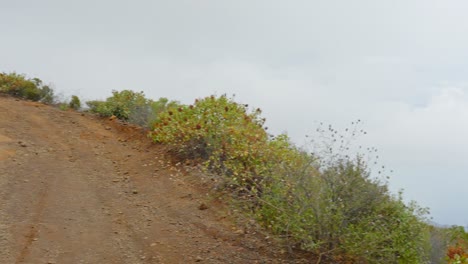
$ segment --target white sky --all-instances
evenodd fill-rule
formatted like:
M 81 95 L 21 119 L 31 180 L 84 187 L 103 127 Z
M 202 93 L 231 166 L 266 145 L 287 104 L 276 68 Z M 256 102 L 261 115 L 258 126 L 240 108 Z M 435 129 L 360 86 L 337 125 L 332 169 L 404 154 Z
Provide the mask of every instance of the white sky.
M 24 73 L 52 83 L 56 90 L 66 95 L 76 94 L 85 99 L 105 99 L 113 89 L 130 89 L 144 92 L 151 98 L 166 97 L 188 103 L 196 98 L 214 94 L 235 94 L 238 100 L 263 109 L 271 130 L 277 133 L 285 131 L 297 142 L 303 142 L 303 136 L 312 132 L 320 121 L 342 127 L 359 118 L 369 135 L 359 140 L 360 144 L 377 147 L 385 165 L 394 170 L 390 183 L 393 190 L 405 188 L 405 197 L 430 208 L 435 221 L 444 224 L 468 225 L 468 161 L 468 15 L 468 2 L 452 0 L 438 1 L 433 0 L 351 1 L 338 0 L 316 1 L 239 0 L 235 1 L 209 0 L 134 1 L 110 0 L 103 1 L 23 0 L 12 1 L 0 0 L 0 71 Z

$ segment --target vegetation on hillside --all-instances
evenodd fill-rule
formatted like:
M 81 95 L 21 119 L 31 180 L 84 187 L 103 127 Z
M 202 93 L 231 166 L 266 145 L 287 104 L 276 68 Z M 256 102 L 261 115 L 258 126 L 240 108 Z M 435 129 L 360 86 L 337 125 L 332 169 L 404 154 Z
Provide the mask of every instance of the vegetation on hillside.
M 430 239 L 432 248 L 431 255 L 431 263 L 442 263 L 457 264 L 468 263 L 468 234 L 464 228 L 459 226 L 445 227 L 441 227 L 431 226 L 431 235 Z
M 20 98 L 35 101 L 39 101 L 48 104 L 52 104 L 54 101 L 54 94 L 53 90 L 47 85 L 43 84 L 42 80 L 36 78 L 30 79 L 23 75 L 18 74 L 14 73 L 0 73 L 0 93 L 8 94 L 9 95 Z
M 158 114 L 166 109 L 166 107 L 173 105 L 177 105 L 177 102 L 171 101 L 165 98 L 160 98 L 157 102 L 146 98 L 143 92 L 135 92 L 130 90 L 116 91 L 114 90 L 111 97 L 109 97 L 104 101 L 95 100 L 86 102 L 91 112 L 96 113 L 104 117 L 115 116 L 120 119 L 131 123 L 146 127 L 155 120 Z
M 64 111 L 70 109 L 77 110 L 81 110 L 81 102 L 78 96 L 72 94 L 70 102 L 60 102 L 55 94 L 53 89 L 48 85 L 45 85 L 41 79 L 37 78 L 29 78 L 22 74 L 18 74 L 13 72 L 14 73 L 0 73 L 0 94 L 5 94 L 22 99 L 34 101 L 57 106 Z
M 331 127 L 318 131 L 329 135 L 322 135 L 319 140 L 331 141 L 324 144 L 325 148 L 302 149 L 294 145 L 285 134 L 269 135 L 261 109 L 252 109 L 226 96 L 211 96 L 195 100 L 194 104 L 186 105 L 164 98 L 154 101 L 145 97 L 144 92 L 114 91 L 105 101 L 86 101 L 90 111 L 104 117 L 115 116 L 121 120 L 150 128 L 150 136 L 156 143 L 167 145 L 174 156 L 181 160 L 190 160 L 203 164 L 206 172 L 217 176 L 216 189 L 229 194 L 248 218 L 254 220 L 279 241 L 292 253 L 301 250 L 311 253 L 324 262 L 347 263 L 468 263 L 468 235 L 462 227 L 441 228 L 429 224 L 427 217 L 428 211 L 414 203 L 404 204 L 401 193 L 394 195 L 390 193 L 386 182 L 379 178 L 372 177 L 365 154 L 346 154 L 348 136 Z M 54 103 L 53 91 L 38 79 L 29 79 L 22 75 L 1 73 L 0 78 L 0 92 L 21 98 L 48 103 Z M 80 109 L 81 103 L 78 97 L 72 96 L 71 101 L 63 104 L 63 108 Z M 333 147 L 336 142 L 341 143 L 337 149 Z
M 72 95 L 71 98 L 70 103 L 69 101 L 68 107 L 74 110 L 78 110 L 81 109 L 81 101 L 78 96 L 74 95 Z
M 299 249 L 310 251 L 334 261 L 353 263 L 424 263 L 429 259 L 430 246 L 428 242 L 429 231 L 425 219 L 426 211 L 415 204 L 405 205 L 400 197 L 395 197 L 390 194 L 385 184 L 376 179 L 371 178 L 362 157 L 358 156 L 354 159 L 342 157 L 324 162 L 319 162 L 328 157 L 321 157 L 319 153 L 310 154 L 294 146 L 285 135 L 269 136 L 264 125 L 265 119 L 261 118 L 261 110 L 248 111 L 248 107 L 224 96 L 212 96 L 198 100 L 192 105 L 170 108 L 160 114 L 153 126 L 152 138 L 157 142 L 168 144 L 181 159 L 200 159 L 204 162 L 206 169 L 220 176 L 224 187 L 232 191 L 236 198 L 246 202 L 243 205 L 247 212 L 273 234 L 284 242 L 290 250 Z

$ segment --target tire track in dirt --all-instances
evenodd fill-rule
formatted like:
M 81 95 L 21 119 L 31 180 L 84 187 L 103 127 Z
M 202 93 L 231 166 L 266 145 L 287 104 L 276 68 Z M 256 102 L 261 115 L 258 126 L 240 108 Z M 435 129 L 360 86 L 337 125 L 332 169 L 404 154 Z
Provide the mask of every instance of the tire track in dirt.
M 29 250 L 31 245 L 35 240 L 38 234 L 38 229 L 37 229 L 35 224 L 39 223 L 42 213 L 44 210 L 46 203 L 45 203 L 47 196 L 47 187 L 43 188 L 45 189 L 42 189 L 39 195 L 39 200 L 35 206 L 36 210 L 33 217 L 31 227 L 30 225 L 29 231 L 26 236 L 26 240 L 23 245 L 21 250 L 16 260 L 16 263 L 20 263 L 24 261 L 25 257 L 29 254 Z

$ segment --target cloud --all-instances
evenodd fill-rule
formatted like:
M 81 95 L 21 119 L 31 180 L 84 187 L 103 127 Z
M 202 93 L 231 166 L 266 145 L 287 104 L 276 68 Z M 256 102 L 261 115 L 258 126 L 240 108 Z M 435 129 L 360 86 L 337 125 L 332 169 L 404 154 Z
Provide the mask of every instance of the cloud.
M 412 106 L 407 104 L 397 103 L 389 103 L 383 111 L 381 121 L 375 124 L 380 126 L 381 134 L 385 131 L 388 136 L 386 142 L 389 142 L 388 148 L 398 148 L 406 146 L 421 152 L 417 155 L 412 159 L 416 162 L 420 159 L 422 163 L 429 161 L 442 163 L 453 162 L 460 162 L 461 155 L 448 155 L 453 157 L 449 159 L 445 159 L 447 153 L 468 154 L 468 139 L 466 136 L 468 132 L 468 97 L 465 89 L 448 87 L 442 89 L 431 97 L 425 106 Z M 427 156 L 431 154 L 435 156 Z M 437 161 L 435 157 L 439 157 Z
M 431 207 L 436 220 L 445 223 L 456 223 L 465 226 L 468 222 L 468 215 L 457 213 L 464 207 L 464 203 L 468 198 L 468 194 L 465 189 L 468 166 L 465 158 L 468 154 L 468 95 L 466 87 L 443 87 L 436 93 L 432 95 L 425 105 L 415 106 L 399 102 L 388 102 L 374 108 L 376 114 L 369 124 L 369 128 L 371 139 L 366 143 L 376 145 L 381 151 L 385 163 L 396 170 L 390 183 L 394 189 L 404 188 L 407 199 L 417 200 L 420 204 Z M 441 213 L 448 211 L 454 214 Z

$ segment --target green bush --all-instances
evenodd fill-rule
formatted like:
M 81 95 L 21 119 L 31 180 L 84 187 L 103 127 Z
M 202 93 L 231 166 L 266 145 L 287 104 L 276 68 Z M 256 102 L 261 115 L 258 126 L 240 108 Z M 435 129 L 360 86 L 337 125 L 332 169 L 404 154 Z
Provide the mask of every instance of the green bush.
M 69 104 L 63 102 L 61 103 L 60 103 L 57 105 L 60 110 L 64 111 L 68 111 L 70 108 Z
M 147 100 L 142 92 L 138 93 L 128 90 L 118 91 L 112 91 L 112 96 L 107 98 L 106 101 L 91 101 L 86 103 L 90 108 L 91 111 L 99 114 L 103 116 L 111 116 L 113 115 L 122 120 L 128 121 L 130 117 L 131 111 L 133 109 L 137 106 L 141 105 L 143 106 L 147 104 Z
M 151 106 L 152 100 L 146 99 L 143 92 L 135 92 L 128 90 L 124 90 L 122 91 L 113 91 L 111 97 L 109 97 L 104 101 L 88 101 L 87 104 L 90 108 L 91 112 L 97 113 L 102 116 L 108 117 L 114 115 L 119 119 L 147 127 L 152 118 L 152 110 Z
M 79 110 L 81 107 L 81 102 L 78 96 L 74 95 L 72 95 L 71 100 L 68 105 L 68 107 L 75 110 Z
M 129 90 L 124 90 L 122 91 L 112 91 L 113 95 L 104 101 L 90 101 L 86 102 L 90 111 L 105 117 L 115 116 L 119 119 L 122 120 L 145 127 L 150 127 L 160 113 L 171 107 L 175 107 L 179 105 L 179 103 L 175 101 L 170 101 L 166 98 L 160 98 L 157 102 L 146 98 L 143 92 L 136 92 Z
M 343 263 L 424 263 L 428 258 L 429 246 L 428 229 L 424 219 L 426 211 L 413 204 L 406 206 L 400 197 L 392 197 L 385 183 L 370 177 L 370 173 L 360 156 L 354 160 L 345 155 L 328 157 L 308 153 L 294 146 L 286 135 L 272 137 L 268 135 L 259 109 L 249 112 L 247 106 L 235 102 L 225 96 L 212 96 L 195 101 L 194 105 L 171 107 L 160 113 L 153 127 L 152 137 L 155 142 L 168 144 L 172 150 L 180 159 L 198 159 L 204 162 L 207 169 L 219 174 L 228 183 L 224 185 L 243 201 L 249 217 L 255 217 L 259 223 L 286 243 L 287 248 L 306 250 L 333 261 Z
M 162 97 L 157 101 L 151 101 L 151 106 L 153 114 L 153 118 L 152 120 L 153 122 L 156 121 L 158 115 L 163 112 L 167 110 L 169 108 L 177 108 L 180 104 L 179 102 L 175 101 L 170 101 L 166 98 Z
M 52 89 L 48 85 L 43 85 L 42 81 L 38 78 L 28 79 L 23 75 L 18 74 L 14 73 L 0 73 L 0 92 L 16 97 L 29 100 L 35 101 L 39 101 L 44 103 L 51 104 L 54 102 L 54 94 Z
M 159 115 L 153 126 L 152 136 L 154 141 L 172 146 L 172 150 L 180 157 L 184 159 L 199 159 L 205 162 L 208 169 L 229 177 L 233 184 L 247 184 L 253 187 L 253 182 L 267 169 L 265 165 L 265 153 L 268 136 L 263 127 L 265 120 L 260 118 L 260 109 L 249 113 L 247 106 L 235 102 L 225 96 L 216 97 L 212 96 L 200 100 L 196 100 L 194 104 L 189 106 L 181 106 L 170 107 Z
M 432 246 L 431 259 L 431 263 L 451 263 L 455 264 L 468 263 L 468 234 L 464 227 L 460 226 L 442 227 L 437 227 L 433 226 L 431 229 L 431 242 Z
M 112 111 L 108 105 L 105 101 L 94 100 L 92 101 L 87 101 L 86 103 L 89 108 L 89 112 L 90 111 L 104 117 L 109 117 L 113 115 L 112 112 Z
M 424 221 L 425 210 L 420 208 L 415 205 L 405 206 L 401 199 L 392 197 L 384 184 L 369 178 L 367 170 L 361 161 L 339 160 L 334 164 L 319 171 L 309 167 L 305 162 L 303 166 L 296 167 L 292 166 L 285 171 L 289 172 L 275 177 L 276 181 L 266 188 L 261 198 L 263 206 L 259 207 L 256 213 L 257 219 L 275 234 L 287 239 L 288 246 L 321 253 L 337 261 L 346 261 L 354 263 L 422 263 L 427 259 L 429 250 L 427 226 Z M 312 159 L 308 164 L 313 164 Z

